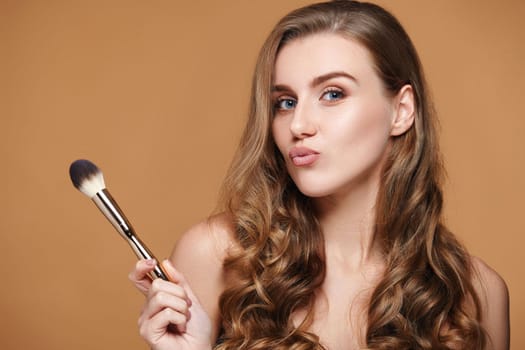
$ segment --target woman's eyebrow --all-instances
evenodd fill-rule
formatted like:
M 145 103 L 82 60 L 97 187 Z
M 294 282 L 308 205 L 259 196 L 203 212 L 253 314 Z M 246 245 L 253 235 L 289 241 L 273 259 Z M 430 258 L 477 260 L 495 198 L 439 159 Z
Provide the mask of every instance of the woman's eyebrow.
M 337 71 L 333 72 L 330 72 L 319 76 L 314 78 L 309 86 L 313 88 L 333 78 L 342 77 L 352 80 L 355 84 L 359 85 L 358 81 L 355 77 L 350 74 L 343 71 Z M 293 90 L 287 85 L 283 84 L 279 84 L 271 87 L 271 92 L 288 92 Z
M 278 84 L 280 85 L 275 85 L 271 87 L 271 92 L 288 92 L 293 90 L 288 86 L 283 84 Z
M 317 86 L 330 79 L 340 77 L 344 77 L 353 81 L 355 84 L 359 85 L 358 81 L 355 77 L 350 74 L 343 71 L 337 71 L 333 72 L 330 72 L 319 76 L 314 78 L 311 83 L 310 85 L 312 88 Z

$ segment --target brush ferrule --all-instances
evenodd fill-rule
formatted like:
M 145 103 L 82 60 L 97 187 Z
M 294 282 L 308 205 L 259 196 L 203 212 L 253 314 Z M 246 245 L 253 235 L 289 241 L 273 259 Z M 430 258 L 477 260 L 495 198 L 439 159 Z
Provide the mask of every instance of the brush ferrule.
M 131 225 L 116 202 L 106 188 L 96 193 L 96 194 L 92 199 L 98 207 L 122 236 L 127 239 L 134 235 L 134 231 Z

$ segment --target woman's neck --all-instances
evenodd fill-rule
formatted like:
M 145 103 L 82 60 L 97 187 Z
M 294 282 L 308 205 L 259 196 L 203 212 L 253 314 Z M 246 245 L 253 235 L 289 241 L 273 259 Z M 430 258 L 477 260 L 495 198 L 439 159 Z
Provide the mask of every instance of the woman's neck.
M 363 266 L 377 261 L 380 256 L 379 244 L 374 234 L 375 218 L 375 206 L 378 188 L 378 184 L 371 183 L 364 186 L 360 186 L 342 194 L 316 199 L 316 206 L 322 231 L 325 238 L 325 244 L 327 257 L 332 258 L 352 269 L 361 270 Z

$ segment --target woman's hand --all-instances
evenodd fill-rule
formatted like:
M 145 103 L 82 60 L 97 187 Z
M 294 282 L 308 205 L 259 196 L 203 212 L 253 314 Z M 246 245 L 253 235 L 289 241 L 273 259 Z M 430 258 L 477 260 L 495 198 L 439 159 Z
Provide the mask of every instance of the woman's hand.
M 163 266 L 171 281 L 165 281 L 161 279 L 156 279 L 152 282 L 148 275 L 155 267 L 155 260 L 141 260 L 136 265 L 135 270 L 130 273 L 129 278 L 146 297 L 146 301 L 138 321 L 140 334 L 153 350 L 169 350 L 178 349 L 182 350 L 207 349 L 212 349 L 211 340 L 212 329 L 210 319 L 204 310 L 182 274 L 176 270 L 168 260 L 163 261 Z
M 129 273 L 128 277 L 134 284 L 137 289 L 145 296 L 147 296 L 149 290 L 151 289 L 152 281 L 151 277 L 149 275 L 153 270 L 156 265 L 156 261 L 153 259 L 141 259 L 143 260 L 138 260 L 135 266 L 135 269 Z

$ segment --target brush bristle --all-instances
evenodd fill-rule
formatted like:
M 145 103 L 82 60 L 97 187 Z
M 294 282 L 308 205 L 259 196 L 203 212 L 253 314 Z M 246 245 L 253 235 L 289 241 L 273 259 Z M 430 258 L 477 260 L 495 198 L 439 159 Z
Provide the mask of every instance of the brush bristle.
M 79 159 L 72 163 L 69 170 L 70 176 L 74 186 L 83 193 L 87 196 L 91 198 L 96 195 L 96 193 L 104 189 L 105 189 L 105 185 L 102 172 L 100 170 L 97 166 L 88 160 L 83 159 Z

